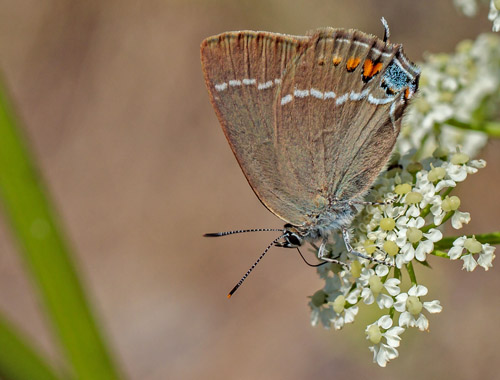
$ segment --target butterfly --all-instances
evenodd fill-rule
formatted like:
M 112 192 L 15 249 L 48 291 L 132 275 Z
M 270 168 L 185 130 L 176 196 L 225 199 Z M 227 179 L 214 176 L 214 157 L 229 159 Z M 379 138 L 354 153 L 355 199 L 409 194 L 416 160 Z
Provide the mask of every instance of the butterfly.
M 281 235 L 273 241 L 228 296 L 232 295 L 270 248 L 274 245 L 291 248 L 301 247 L 305 242 L 321 241 L 318 257 L 326 261 L 325 246 L 332 231 L 340 229 L 348 252 L 373 261 L 377 261 L 352 249 L 348 228 L 364 202 L 364 197 L 389 160 L 401 128 L 402 115 L 418 89 L 420 70 L 406 57 L 400 44 L 393 44 L 388 41 L 389 31 L 387 23 L 382 19 L 385 29 L 384 39 L 360 31 L 334 28 L 321 28 L 300 37 L 275 33 L 247 31 L 228 32 L 207 38 L 201 43 L 201 61 L 209 96 L 228 142 L 249 184 L 264 206 L 285 222 L 284 229 L 258 229 L 212 233 L 204 236 L 223 236 L 239 232 L 258 231 L 282 231 Z

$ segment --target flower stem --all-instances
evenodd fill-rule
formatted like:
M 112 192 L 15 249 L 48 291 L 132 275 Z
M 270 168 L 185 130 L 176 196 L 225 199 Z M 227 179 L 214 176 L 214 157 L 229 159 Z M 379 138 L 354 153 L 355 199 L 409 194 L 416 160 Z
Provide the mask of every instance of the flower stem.
M 406 268 L 410 278 L 411 282 L 413 285 L 417 285 L 417 281 L 413 266 L 412 262 L 408 262 L 410 263 L 406 264 Z
M 455 211 L 451 211 L 447 213 L 443 219 L 440 225 L 444 224 L 445 222 L 453 216 L 454 212 Z M 430 223 L 432 224 L 422 227 L 421 230 L 423 232 L 428 232 L 430 229 L 438 227 L 433 223 Z
M 462 122 L 455 119 L 450 119 L 443 123 L 462 129 L 479 131 L 483 132 L 487 134 L 491 137 L 500 137 L 500 123 L 491 121 L 486 122 L 474 125 Z
M 402 275 L 401 271 L 398 267 L 394 267 L 394 278 L 401 280 Z
M 446 252 L 439 250 L 434 250 L 431 254 L 435 255 L 436 256 L 449 259 L 449 257 L 447 253 L 448 252 Z
M 500 232 L 493 232 L 493 233 L 474 235 L 477 241 L 483 244 L 489 243 L 495 245 L 500 244 Z M 449 236 L 451 237 L 446 237 L 439 241 L 434 244 L 435 248 L 443 250 L 444 249 L 448 249 L 452 247 L 454 242 L 459 236 Z M 473 234 L 466 237 L 469 238 L 473 238 Z

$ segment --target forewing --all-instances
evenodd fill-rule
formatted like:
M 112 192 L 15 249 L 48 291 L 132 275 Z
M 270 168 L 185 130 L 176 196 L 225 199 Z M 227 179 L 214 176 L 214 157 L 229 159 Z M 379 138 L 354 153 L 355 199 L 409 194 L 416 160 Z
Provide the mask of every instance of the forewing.
M 400 130 L 401 118 L 409 100 L 417 89 L 419 71 L 404 55 L 400 45 L 387 44 L 378 38 L 361 32 L 327 28 L 313 34 L 306 49 L 287 67 L 276 101 L 276 115 L 277 131 L 275 144 L 278 148 L 278 165 L 281 173 L 291 172 L 295 181 L 288 183 L 295 193 L 302 195 L 298 206 L 309 210 L 310 218 L 321 213 L 333 202 L 348 200 L 362 195 L 369 189 L 389 158 Z M 317 202 L 324 198 L 329 202 Z
M 286 222 L 299 223 L 303 210 L 298 209 L 293 195 L 289 192 L 287 184 L 289 178 L 280 176 L 277 170 L 278 162 L 275 146 L 276 138 L 274 104 L 283 73 L 292 60 L 300 54 L 310 37 L 299 37 L 263 32 L 242 31 L 244 32 L 230 32 L 208 38 L 201 43 L 201 57 L 204 75 L 210 98 L 227 139 L 240 166 L 253 190 L 264 205 Z

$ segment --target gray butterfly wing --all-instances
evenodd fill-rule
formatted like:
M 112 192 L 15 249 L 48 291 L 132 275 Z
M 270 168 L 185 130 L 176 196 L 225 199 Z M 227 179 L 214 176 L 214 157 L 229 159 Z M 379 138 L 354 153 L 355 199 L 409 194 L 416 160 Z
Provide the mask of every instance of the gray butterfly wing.
M 299 194 L 298 206 L 309 216 L 309 223 L 313 222 L 312 218 L 322 213 L 336 200 L 344 201 L 361 196 L 368 190 L 389 159 L 400 130 L 401 118 L 410 98 L 417 91 L 419 71 L 403 54 L 400 45 L 387 44 L 376 37 L 361 32 L 327 28 L 317 31 L 312 37 L 306 49 L 287 67 L 275 104 L 277 130 L 276 143 L 280 173 L 292 172 L 294 181 L 288 182 L 292 193 Z
M 305 47 L 311 37 L 299 37 L 263 32 L 241 31 L 243 32 L 230 32 L 208 38 L 202 42 L 201 49 L 202 66 L 211 101 L 233 152 L 241 168 L 253 190 L 264 205 L 271 211 L 286 222 L 299 223 L 300 216 L 303 211 L 295 206 L 296 195 L 290 193 L 287 184 L 292 180 L 290 172 L 285 172 L 281 178 L 277 170 L 279 162 L 276 152 L 276 129 L 274 105 L 282 75 L 288 65 Z

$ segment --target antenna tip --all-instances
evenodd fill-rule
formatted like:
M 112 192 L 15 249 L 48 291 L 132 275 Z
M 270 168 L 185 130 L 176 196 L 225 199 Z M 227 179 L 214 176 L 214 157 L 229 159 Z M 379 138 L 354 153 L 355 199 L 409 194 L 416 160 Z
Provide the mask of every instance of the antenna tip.
M 384 39 L 383 37 L 384 42 L 387 42 L 390 36 L 390 31 L 388 23 L 384 17 L 382 17 L 381 20 L 382 23 L 384 28 Z
M 227 299 L 230 299 L 232 295 L 230 293 L 227 295 Z
M 215 237 L 222 236 L 222 234 L 220 233 L 206 233 L 202 236 L 207 237 Z

